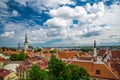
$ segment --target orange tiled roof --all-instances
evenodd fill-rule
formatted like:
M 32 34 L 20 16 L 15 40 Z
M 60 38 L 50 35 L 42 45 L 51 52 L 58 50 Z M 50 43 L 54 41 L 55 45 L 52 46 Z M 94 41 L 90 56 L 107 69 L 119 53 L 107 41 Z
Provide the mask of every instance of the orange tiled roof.
M 119 77 L 116 71 L 114 70 L 113 72 L 113 69 L 112 69 L 107 65 L 103 63 L 96 63 L 92 62 L 88 61 L 90 62 L 85 61 L 87 62 L 83 61 L 72 61 L 71 64 L 73 64 L 84 67 L 88 72 L 90 75 L 90 76 L 103 78 L 115 80 L 119 80 Z M 100 74 L 96 74 L 96 70 L 100 70 Z
M 89 60 L 89 61 L 93 59 L 93 57 L 80 57 L 77 59 L 82 60 Z
M 64 58 L 68 59 L 69 58 L 74 58 L 72 57 L 80 54 L 78 52 L 68 51 L 63 51 L 59 53 L 58 54 L 59 58 Z
M 111 50 L 112 59 L 113 58 L 120 58 L 120 50 Z
M 12 51 L 5 51 L 2 53 L 10 55 L 11 54 L 18 54 L 18 52 Z
M 51 57 L 52 56 L 51 53 L 48 53 L 43 55 L 46 57 Z

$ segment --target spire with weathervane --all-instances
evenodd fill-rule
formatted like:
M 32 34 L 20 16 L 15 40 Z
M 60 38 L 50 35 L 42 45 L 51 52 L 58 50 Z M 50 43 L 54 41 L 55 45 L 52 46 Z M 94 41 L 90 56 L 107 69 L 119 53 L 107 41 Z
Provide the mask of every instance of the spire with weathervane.
M 24 50 L 27 51 L 28 49 L 28 45 L 27 36 L 27 32 L 25 35 L 24 47 Z

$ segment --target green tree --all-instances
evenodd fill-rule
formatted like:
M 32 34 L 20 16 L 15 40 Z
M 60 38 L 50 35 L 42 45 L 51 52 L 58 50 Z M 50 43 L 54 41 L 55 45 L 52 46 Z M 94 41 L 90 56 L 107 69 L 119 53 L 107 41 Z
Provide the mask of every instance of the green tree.
M 63 75 L 64 73 L 64 69 L 65 71 L 66 64 L 64 63 L 60 60 L 54 57 L 53 56 L 50 60 L 48 67 L 49 71 L 50 80 L 54 80 L 59 77 Z
M 58 52 L 54 49 L 49 51 L 51 52 L 49 53 L 54 53 Z
M 42 49 L 40 47 L 39 49 L 36 49 L 32 52 L 41 52 Z
M 24 60 L 30 57 L 26 54 L 22 52 L 19 54 L 12 54 L 10 58 L 11 61 L 16 61 L 21 60 L 19 61 Z
M 70 76 L 68 77 L 72 78 L 69 80 L 77 80 L 81 79 L 86 80 L 90 80 L 89 77 L 89 75 L 86 70 L 82 67 L 78 67 L 77 65 L 70 64 L 68 65 L 66 70 L 67 70 Z
M 71 64 L 67 65 L 62 61 L 54 57 L 53 56 L 50 60 L 48 68 L 49 70 L 50 75 L 49 73 L 50 79 L 51 80 L 77 80 L 81 79 L 86 80 L 91 80 L 89 78 L 89 74 L 87 72 L 83 67 L 79 67 L 76 65 Z
M 45 70 L 41 70 L 39 66 L 35 65 L 33 65 L 29 71 L 29 77 L 28 75 L 29 79 L 30 80 L 48 80 L 48 74 Z
M 23 52 L 22 52 L 17 56 L 19 56 L 19 60 L 24 60 L 28 58 L 29 58 L 29 56 Z
M 15 61 L 19 60 L 19 56 L 16 54 L 12 54 L 10 58 L 11 61 Z
M 19 55 L 19 60 L 25 60 L 25 55 L 22 51 Z

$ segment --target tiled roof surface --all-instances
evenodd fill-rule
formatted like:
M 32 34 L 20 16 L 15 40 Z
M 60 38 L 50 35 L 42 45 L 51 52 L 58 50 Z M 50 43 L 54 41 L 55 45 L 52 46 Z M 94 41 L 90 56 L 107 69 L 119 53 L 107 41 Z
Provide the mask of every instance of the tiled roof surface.
M 64 58 L 68 59 L 69 58 L 73 58 L 73 56 L 76 56 L 80 54 L 78 52 L 68 51 L 63 51 L 59 53 L 58 54 L 59 58 Z
M 76 65 L 84 67 L 86 69 L 90 75 L 91 76 L 104 78 L 109 79 L 115 80 L 113 79 L 118 80 L 119 80 L 119 77 L 116 71 L 110 68 L 108 65 L 101 63 L 87 62 L 75 61 L 70 62 L 73 64 L 77 64 Z M 100 74 L 96 74 L 96 70 L 100 70 Z
M 106 50 L 104 49 L 100 50 L 99 50 L 97 54 L 97 56 L 102 56 L 102 58 L 105 54 Z
M 0 78 L 3 78 L 9 74 L 10 74 L 10 70 L 2 69 L 0 69 Z
M 113 58 L 120 58 L 120 50 L 111 50 L 112 59 Z
M 31 67 L 32 64 L 36 64 L 40 66 L 42 70 L 43 69 L 46 68 L 48 64 L 47 60 L 43 58 L 39 58 L 35 57 L 37 58 L 27 59 L 25 63 L 26 64 L 22 64 L 18 67 L 17 68 L 17 69 L 26 70 Z

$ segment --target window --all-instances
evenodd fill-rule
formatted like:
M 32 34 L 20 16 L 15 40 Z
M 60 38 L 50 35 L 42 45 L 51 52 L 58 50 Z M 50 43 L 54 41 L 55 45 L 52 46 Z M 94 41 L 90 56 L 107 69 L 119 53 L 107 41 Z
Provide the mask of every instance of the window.
M 100 70 L 96 70 L 96 74 L 100 74 Z

